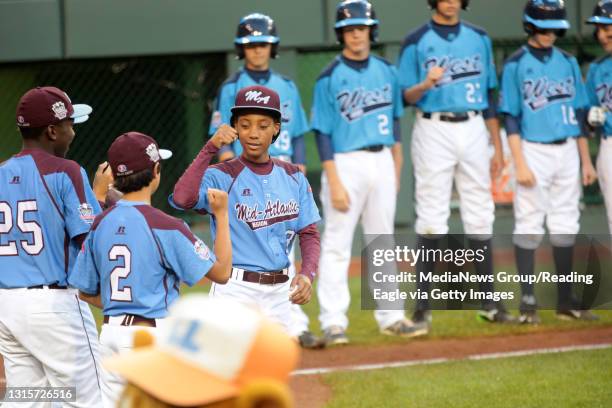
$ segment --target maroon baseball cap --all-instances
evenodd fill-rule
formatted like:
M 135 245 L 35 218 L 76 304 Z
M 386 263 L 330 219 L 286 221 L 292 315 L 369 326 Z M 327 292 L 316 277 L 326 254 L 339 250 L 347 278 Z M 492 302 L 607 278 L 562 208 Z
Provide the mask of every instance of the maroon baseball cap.
M 48 86 L 44 87 L 38 87 L 30 90 L 22 96 L 17 107 L 16 117 L 17 121 L 17 126 L 21 128 L 34 128 L 43 127 L 56 124 L 65 119 L 73 119 L 75 124 L 87 121 L 93 109 L 91 106 L 84 104 L 77 104 L 73 105 L 67 94 L 63 91 L 55 87 Z
M 247 109 L 250 110 L 254 109 L 267 111 L 280 121 L 282 115 L 279 95 L 271 89 L 263 86 L 251 86 L 240 89 L 237 94 L 235 100 L 235 105 L 231 108 L 232 116 L 231 124 L 233 124 L 235 117 L 235 115 L 238 111 Z
M 114 177 L 120 177 L 127 176 L 150 168 L 152 169 L 157 162 L 170 158 L 172 154 L 171 150 L 159 149 L 157 142 L 151 137 L 138 132 L 132 131 L 121 135 L 117 137 L 108 150 L 108 159 Z

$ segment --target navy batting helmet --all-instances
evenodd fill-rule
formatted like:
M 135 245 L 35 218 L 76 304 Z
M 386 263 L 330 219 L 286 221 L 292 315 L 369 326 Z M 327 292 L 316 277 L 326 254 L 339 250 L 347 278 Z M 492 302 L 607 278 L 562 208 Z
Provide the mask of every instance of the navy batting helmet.
M 272 58 L 276 58 L 278 51 L 279 38 L 277 34 L 276 26 L 273 19 L 266 15 L 259 13 L 253 13 L 242 18 L 238 24 L 236 37 L 234 41 L 239 60 L 244 58 L 244 53 L 243 46 L 247 44 L 263 43 L 272 44 L 272 49 L 271 54 Z
M 592 16 L 585 22 L 588 24 L 597 24 L 608 25 L 612 24 L 612 0 L 600 0 L 596 5 L 593 12 Z
M 529 35 L 533 35 L 538 30 L 555 30 L 558 36 L 563 36 L 570 25 L 567 19 L 567 14 L 564 0 L 528 0 L 524 10 L 523 23 L 525 32 Z
M 438 0 L 428 0 L 428 3 L 430 7 L 432 10 L 437 8 L 438 2 Z M 469 6 L 469 0 L 463 0 L 461 1 L 462 7 L 462 9 L 467 10 Z
M 349 26 L 364 25 L 370 27 L 370 40 L 374 43 L 377 39 L 379 22 L 376 17 L 376 14 L 372 5 L 367 0 L 347 0 L 338 4 L 336 11 L 336 22 L 334 27 L 335 29 L 338 42 L 343 43 L 342 28 Z

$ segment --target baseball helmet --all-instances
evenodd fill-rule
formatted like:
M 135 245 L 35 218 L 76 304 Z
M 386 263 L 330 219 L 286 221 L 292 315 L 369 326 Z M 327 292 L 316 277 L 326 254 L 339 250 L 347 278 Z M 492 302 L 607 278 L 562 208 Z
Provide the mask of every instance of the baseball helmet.
M 567 19 L 567 13 L 564 0 L 528 0 L 524 10 L 523 22 L 524 30 L 528 35 L 532 35 L 538 30 L 555 30 L 557 35 L 561 37 L 565 34 L 566 30 L 571 27 Z
M 612 0 L 600 0 L 596 5 L 593 12 L 592 16 L 586 20 L 586 24 L 597 24 L 608 25 L 612 24 Z
M 345 0 L 338 4 L 336 11 L 336 21 L 334 26 L 338 42 L 343 44 L 342 28 L 349 26 L 364 25 L 370 27 L 370 40 L 373 42 L 377 41 L 379 20 L 376 18 L 376 14 L 372 5 L 367 0 Z
M 437 9 L 438 1 L 439 0 L 428 0 L 428 3 L 431 9 Z M 467 10 L 469 6 L 469 1 L 471 0 L 463 0 L 461 1 L 462 7 L 462 9 Z
M 244 53 L 243 46 L 247 44 L 263 43 L 272 44 L 271 57 L 276 58 L 278 51 L 278 45 L 280 40 L 277 34 L 276 26 L 274 20 L 269 16 L 259 13 L 253 13 L 242 18 L 238 24 L 236 37 L 234 41 L 239 60 L 244 58 Z

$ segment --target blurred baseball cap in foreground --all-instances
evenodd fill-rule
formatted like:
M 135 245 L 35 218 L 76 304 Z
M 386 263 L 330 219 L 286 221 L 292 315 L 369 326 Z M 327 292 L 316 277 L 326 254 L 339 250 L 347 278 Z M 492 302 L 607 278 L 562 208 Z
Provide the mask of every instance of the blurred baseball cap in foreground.
M 132 131 L 123 134 L 116 138 L 108 150 L 108 159 L 114 177 L 120 177 L 127 176 L 154 167 L 157 162 L 170 158 L 172 154 L 171 150 L 160 149 L 156 141 L 152 137 L 138 132 Z
M 180 299 L 171 309 L 165 325 L 159 328 L 157 345 L 142 347 L 105 361 L 107 369 L 120 373 L 128 381 L 157 399 L 170 404 L 182 406 L 199 405 L 220 401 L 238 396 L 242 388 L 253 382 L 264 379 L 286 383 L 290 373 L 296 366 L 299 352 L 297 344 L 276 324 L 270 321 L 257 311 L 247 306 L 228 299 L 211 298 L 206 295 L 189 295 Z
M 38 128 L 57 124 L 63 120 L 68 119 L 73 119 L 75 124 L 82 123 L 88 120 L 89 116 L 93 110 L 91 106 L 84 104 L 73 104 L 68 96 L 65 92 L 58 88 L 50 86 L 33 88 L 25 93 L 21 98 L 18 104 L 16 114 L 17 126 L 21 128 Z

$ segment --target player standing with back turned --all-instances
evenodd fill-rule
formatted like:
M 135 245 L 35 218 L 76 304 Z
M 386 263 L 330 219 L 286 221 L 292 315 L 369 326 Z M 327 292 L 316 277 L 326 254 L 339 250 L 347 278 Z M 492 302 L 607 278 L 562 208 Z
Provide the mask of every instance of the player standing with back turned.
M 492 238 L 495 207 L 490 187 L 491 179 L 499 176 L 503 161 L 495 94 L 497 79 L 491 41 L 485 31 L 459 19 L 461 9 L 467 9 L 470 0 L 427 0 L 433 12 L 432 20 L 409 34 L 404 41 L 399 61 L 399 75 L 405 102 L 417 107 L 417 117 L 413 132 L 412 151 L 416 185 L 416 221 L 417 247 L 427 250 L 436 249 L 440 236 L 447 235 L 453 181 L 459 194 L 462 223 L 471 248 L 485 253 L 484 261 L 474 264 L 478 275 L 493 275 Z M 500 303 L 484 301 L 478 317 L 490 322 L 509 322 L 513 320 Z M 413 317 L 414 322 L 431 322 L 428 300 L 418 300 Z M 420 273 L 433 271 L 434 263 L 419 259 L 415 269 Z M 493 292 L 493 283 L 481 283 L 481 291 Z M 429 282 L 418 281 L 417 288 L 429 292 Z M 489 161 L 489 142 L 494 146 L 494 157 Z
M 500 111 L 505 114 L 505 125 L 516 171 L 517 185 L 514 203 L 515 224 L 513 237 L 518 273 L 523 276 L 533 276 L 535 251 L 545 234 L 544 223 L 548 226 L 557 276 L 568 276 L 572 270 L 575 236 L 579 231 L 581 185 L 580 172 L 584 186 L 591 184 L 597 179 L 591 160 L 585 130 L 580 127 L 584 123 L 588 102 L 579 67 L 575 57 L 553 46 L 556 40 L 564 35 L 569 26 L 563 0 L 528 0 L 525 7 L 523 22 L 529 40 L 505 62 L 502 78 Z M 562 319 L 594 320 L 597 316 L 581 309 L 572 295 L 572 283 L 558 283 L 557 316 Z M 539 324 L 533 284 L 521 283 L 520 322 L 524 324 Z

